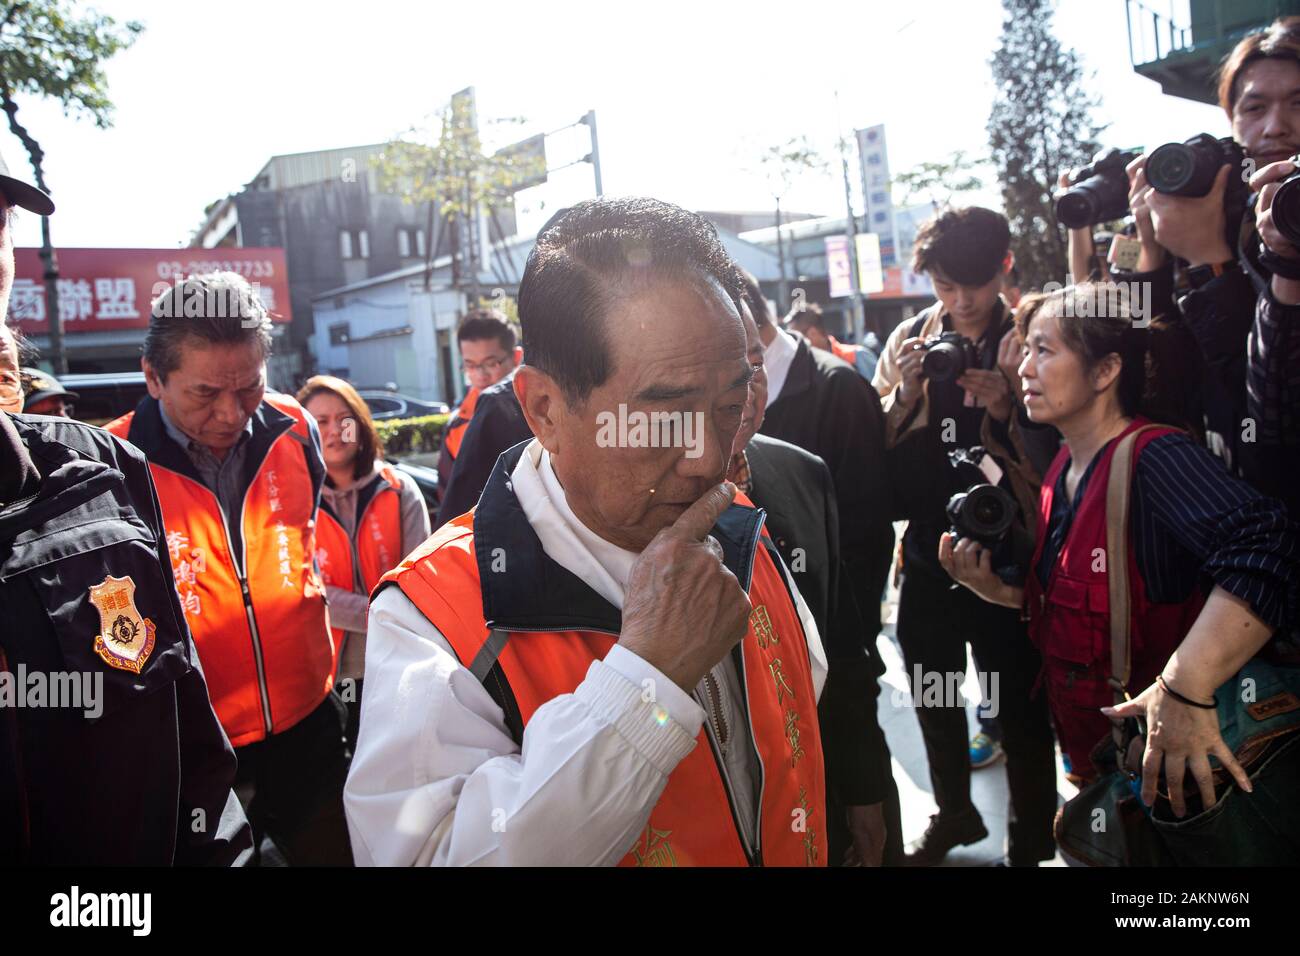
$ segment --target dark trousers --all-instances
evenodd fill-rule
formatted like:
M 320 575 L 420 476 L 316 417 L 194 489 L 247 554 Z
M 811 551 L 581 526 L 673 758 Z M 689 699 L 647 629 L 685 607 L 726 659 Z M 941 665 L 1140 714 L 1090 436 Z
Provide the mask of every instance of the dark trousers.
M 255 844 L 268 835 L 291 865 L 351 866 L 352 857 L 342 798 L 349 763 L 344 734 L 346 706 L 332 691 L 315 711 L 287 730 L 235 750 L 239 761 L 235 788 L 242 791 L 252 784 L 252 795 L 245 809 L 254 832 Z
M 346 712 L 345 735 L 347 743 L 349 758 L 355 754 L 358 738 L 363 680 L 359 678 L 354 680 L 352 689 L 345 701 Z
M 1008 816 L 1008 858 L 1014 864 L 1050 859 L 1055 851 L 1052 824 L 1057 804 L 1054 742 L 1045 691 L 1032 692 L 1042 663 L 1016 610 L 986 603 L 969 591 L 917 570 L 904 577 L 900 595 L 897 632 L 909 680 L 913 684 L 918 666 L 922 674 L 922 689 L 913 688 L 913 698 L 927 753 L 934 796 L 942 815 L 960 814 L 973 808 L 970 793 L 969 733 L 964 703 L 960 698 L 927 704 L 922 695 L 928 683 L 938 680 L 949 686 L 948 674 L 965 674 L 967 641 L 988 675 L 988 693 L 995 698 L 1006 760 L 1010 801 Z M 996 694 L 992 682 L 997 677 Z

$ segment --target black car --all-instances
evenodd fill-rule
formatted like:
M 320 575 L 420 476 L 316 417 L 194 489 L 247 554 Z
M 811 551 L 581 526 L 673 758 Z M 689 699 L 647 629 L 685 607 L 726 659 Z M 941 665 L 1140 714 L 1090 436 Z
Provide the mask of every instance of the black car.
M 438 474 L 436 469 L 429 468 L 400 460 L 391 460 L 387 462 L 413 480 L 421 492 L 432 516 L 436 516 L 440 501 L 440 493 L 438 483 Z
M 377 421 L 408 418 L 449 413 L 450 409 L 446 403 L 423 401 L 388 390 L 363 390 L 357 391 L 369 408 L 373 419 Z
M 101 426 L 134 409 L 147 392 L 144 374 L 140 371 L 127 372 L 91 373 L 73 373 L 60 376 L 59 382 L 65 389 L 77 393 L 78 397 L 73 404 L 73 417 L 80 421 Z

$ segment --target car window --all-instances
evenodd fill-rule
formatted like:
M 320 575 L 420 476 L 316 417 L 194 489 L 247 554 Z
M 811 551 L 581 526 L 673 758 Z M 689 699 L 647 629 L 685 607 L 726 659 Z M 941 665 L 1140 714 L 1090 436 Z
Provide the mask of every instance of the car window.
M 398 412 L 404 407 L 404 403 L 397 400 L 387 398 L 366 396 L 364 399 L 371 410 L 373 414 L 380 414 Z

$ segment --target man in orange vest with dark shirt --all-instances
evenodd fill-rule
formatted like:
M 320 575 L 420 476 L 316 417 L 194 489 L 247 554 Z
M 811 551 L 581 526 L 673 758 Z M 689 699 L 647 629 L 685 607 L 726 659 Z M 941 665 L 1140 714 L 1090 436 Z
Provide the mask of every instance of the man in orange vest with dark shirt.
M 825 865 L 825 780 L 816 708 L 827 667 L 814 621 L 762 526 L 763 516 L 723 480 L 754 372 L 737 308 L 739 276 L 708 221 L 677 207 L 646 198 L 582 202 L 547 224 L 530 255 L 520 287 L 520 316 L 528 362 L 516 372 L 515 387 L 534 439 L 502 453 L 475 509 L 440 528 L 379 585 L 369 615 L 367 679 L 358 745 L 345 796 L 357 863 L 388 865 Z
M 457 331 L 458 345 L 466 378 L 470 388 L 449 420 L 443 434 L 438 464 L 439 488 L 444 493 L 449 484 L 461 443 L 472 419 L 479 394 L 512 373 L 522 358 L 522 350 L 517 345 L 516 333 L 502 313 L 494 309 L 479 309 L 469 312 L 461 322 Z
M 158 493 L 176 585 L 207 679 L 212 704 L 239 757 L 237 790 L 254 787 L 248 814 L 258 838 L 268 834 L 291 863 L 348 865 L 351 861 L 340 795 L 348 764 L 343 737 L 345 706 L 332 689 L 338 654 L 328 628 L 324 589 L 314 564 L 316 519 L 325 470 L 315 420 L 291 397 L 266 390 L 266 361 L 271 347 L 270 320 L 254 288 L 233 273 L 216 273 L 181 280 L 154 301 L 141 362 L 149 393 L 132 412 L 105 426 L 145 452 Z

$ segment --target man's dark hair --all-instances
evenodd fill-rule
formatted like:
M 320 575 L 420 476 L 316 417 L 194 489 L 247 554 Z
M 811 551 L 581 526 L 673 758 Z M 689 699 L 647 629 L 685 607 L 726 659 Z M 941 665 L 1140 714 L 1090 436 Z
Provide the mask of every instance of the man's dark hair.
M 742 285 L 741 292 L 743 296 L 748 303 L 756 324 L 760 329 L 774 325 L 774 318 L 769 308 L 768 303 L 755 276 L 743 267 L 737 266 Z
M 495 338 L 506 353 L 511 354 L 516 346 L 517 337 L 506 316 L 497 309 L 474 309 L 467 313 L 458 326 L 457 335 L 458 342 L 490 340 Z
M 271 320 L 256 290 L 238 274 L 226 272 L 191 276 L 175 283 L 153 301 L 142 353 L 162 381 L 181 364 L 181 346 L 191 336 L 206 345 L 258 342 L 264 359 L 271 351 Z
M 810 328 L 815 328 L 824 332 L 825 328 L 823 311 L 820 305 L 815 303 L 804 303 L 799 307 L 791 310 L 784 323 L 794 327 L 798 330 Z
M 999 273 L 1010 247 L 1010 231 L 1007 219 L 1000 213 L 981 207 L 970 207 L 958 209 L 946 209 L 922 224 L 915 237 L 911 268 L 916 273 L 931 272 L 937 268 L 951 281 L 964 286 L 980 286 L 989 282 Z
M 604 319 L 612 303 L 633 284 L 664 276 L 693 275 L 716 281 L 731 301 L 741 294 L 741 280 L 713 225 L 697 214 L 668 203 L 648 198 L 584 200 L 554 217 L 539 234 L 520 283 L 518 304 L 526 363 L 547 373 L 557 382 L 571 406 L 582 402 L 593 388 L 603 385 L 611 372 L 610 332 Z

